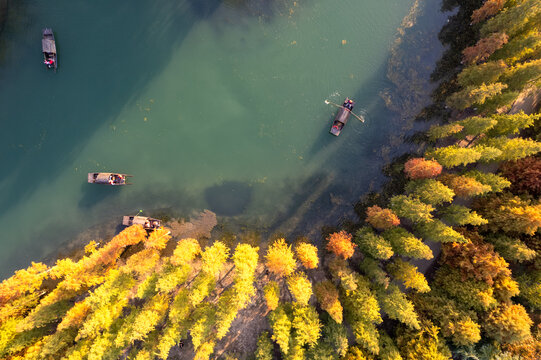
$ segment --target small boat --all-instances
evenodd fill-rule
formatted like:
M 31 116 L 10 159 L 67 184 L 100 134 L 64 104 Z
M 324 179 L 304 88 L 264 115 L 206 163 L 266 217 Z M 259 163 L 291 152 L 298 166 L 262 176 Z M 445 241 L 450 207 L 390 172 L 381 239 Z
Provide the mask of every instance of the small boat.
M 346 98 L 343 104 L 340 108 L 334 120 L 331 128 L 330 133 L 336 136 L 338 136 L 343 128 L 347 122 L 355 103 L 352 99 Z
M 122 225 L 127 226 L 131 226 L 136 224 L 141 225 L 142 225 L 145 230 L 153 230 L 161 228 L 161 221 L 157 219 L 152 218 L 143 216 L 124 216 L 123 219 Z
M 58 65 L 56 47 L 54 35 L 52 29 L 48 28 L 42 29 L 42 49 L 44 57 L 44 63 L 48 69 L 54 69 L 56 73 L 56 70 Z
M 132 175 L 121 174 L 115 173 L 102 173 L 97 172 L 93 173 L 88 173 L 88 183 L 104 184 L 116 186 L 121 185 L 131 185 L 127 181 L 127 177 L 132 177 Z

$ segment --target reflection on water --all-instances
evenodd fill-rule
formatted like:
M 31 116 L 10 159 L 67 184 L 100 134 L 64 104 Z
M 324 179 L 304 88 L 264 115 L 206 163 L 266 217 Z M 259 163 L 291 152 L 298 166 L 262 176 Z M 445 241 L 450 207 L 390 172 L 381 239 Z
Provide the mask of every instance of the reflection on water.
M 402 129 L 391 126 L 396 115 L 385 109 L 378 92 L 391 85 L 386 78 L 390 45 L 413 0 L 396 2 L 343 0 L 340 10 L 333 1 L 259 1 L 248 11 L 239 1 L 137 0 L 129 2 L 59 0 L 53 8 L 38 0 L 29 0 L 17 6 L 18 13 L 11 15 L 3 32 L 1 67 L 0 156 L 4 171 L 0 172 L 1 276 L 53 251 L 68 239 L 96 224 L 121 222 L 122 215 L 167 208 L 179 215 L 188 215 L 195 210 L 210 208 L 220 214 L 263 224 L 271 231 L 317 232 L 320 222 L 335 222 L 365 190 L 381 182 L 380 166 L 383 160 L 380 147 Z M 352 119 L 338 139 L 327 134 L 336 109 L 323 103 L 326 98 L 339 103 L 345 95 L 356 99 L 356 109 L 367 111 L 365 124 Z M 57 75 L 44 69 L 41 63 L 40 32 L 45 25 L 55 29 L 60 63 Z M 133 186 L 121 188 L 101 187 L 84 183 L 87 172 L 110 171 L 133 174 Z M 401 152 L 401 146 L 393 146 L 388 156 Z M 436 5 L 429 15 L 432 19 L 437 12 Z

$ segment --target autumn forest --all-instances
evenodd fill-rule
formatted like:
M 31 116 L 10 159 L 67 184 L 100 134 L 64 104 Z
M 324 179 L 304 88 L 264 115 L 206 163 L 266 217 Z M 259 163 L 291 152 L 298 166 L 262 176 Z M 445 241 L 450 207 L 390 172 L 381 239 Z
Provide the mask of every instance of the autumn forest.
M 359 222 L 323 231 L 323 239 L 317 243 L 305 238 L 274 237 L 267 242 L 233 244 L 218 238 L 206 243 L 192 238 L 173 239 L 166 227 L 149 233 L 137 225 L 126 228 L 107 243 L 90 242 L 79 257 L 60 259 L 52 267 L 36 262 L 0 283 L 0 358 L 11 360 L 36 359 L 165 359 L 169 358 L 222 359 L 404 360 L 439 359 L 533 360 L 541 358 L 541 134 L 541 116 L 538 112 L 541 84 L 541 2 L 537 0 L 445 0 L 443 7 L 456 10 L 439 35 L 447 50 L 432 76 L 439 85 L 433 95 L 433 104 L 422 111 L 418 119 L 427 129 L 413 137 L 422 150 L 403 156 L 385 168 L 390 182 L 380 192 L 367 195 L 356 207 Z M 229 352 L 223 343 L 234 340 L 233 324 L 255 314 L 248 307 L 260 304 L 263 330 L 253 334 L 248 353 Z M 418 260 L 435 260 L 432 267 L 422 272 L 414 263 Z

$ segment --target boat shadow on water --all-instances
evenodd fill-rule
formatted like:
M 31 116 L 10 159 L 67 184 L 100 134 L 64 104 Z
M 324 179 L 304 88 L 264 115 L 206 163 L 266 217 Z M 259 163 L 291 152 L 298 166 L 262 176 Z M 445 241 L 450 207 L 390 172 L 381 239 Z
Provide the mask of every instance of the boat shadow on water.
M 86 182 L 84 182 L 81 187 L 82 196 L 78 204 L 79 208 L 86 209 L 90 209 L 101 203 L 107 199 L 111 199 L 118 196 L 121 190 L 121 187 L 115 186 L 111 186 L 95 184 L 89 184 Z

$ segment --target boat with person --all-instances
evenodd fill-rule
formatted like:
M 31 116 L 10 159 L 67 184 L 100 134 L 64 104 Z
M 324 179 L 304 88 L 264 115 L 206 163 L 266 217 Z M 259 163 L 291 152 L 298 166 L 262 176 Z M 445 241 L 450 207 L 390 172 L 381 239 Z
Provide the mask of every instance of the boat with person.
M 354 101 L 347 97 L 343 103 L 334 119 L 332 126 L 330 130 L 330 133 L 336 136 L 338 136 L 345 125 L 346 124 L 355 104 Z
M 103 184 L 116 186 L 123 185 L 131 185 L 127 181 L 127 177 L 132 177 L 132 175 L 123 174 L 115 173 L 108 173 L 95 172 L 91 173 L 88 173 L 88 183 Z
M 158 219 L 153 218 L 144 216 L 124 216 L 123 218 L 122 225 L 127 226 L 138 225 L 142 225 L 145 230 L 153 230 L 161 228 L 161 221 Z
M 56 44 L 53 32 L 51 28 L 46 28 L 42 30 L 42 50 L 44 58 L 44 63 L 48 69 L 54 69 L 56 73 L 56 70 L 58 65 L 57 58 Z

